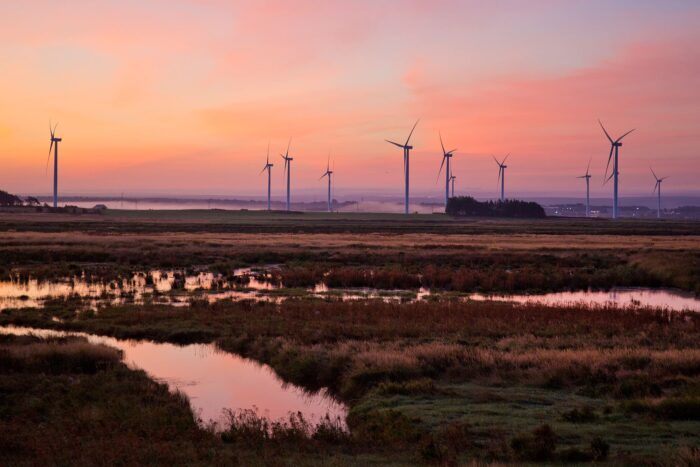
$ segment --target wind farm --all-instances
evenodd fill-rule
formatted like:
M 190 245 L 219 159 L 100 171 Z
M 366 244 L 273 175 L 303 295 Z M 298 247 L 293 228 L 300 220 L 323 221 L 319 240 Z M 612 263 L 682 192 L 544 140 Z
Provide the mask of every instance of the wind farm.
M 1 12 L 0 187 L 0 466 L 268 466 L 281 467 L 700 466 L 700 92 L 700 3 L 691 1 L 479 2 L 296 1 L 58 2 L 3 2 Z

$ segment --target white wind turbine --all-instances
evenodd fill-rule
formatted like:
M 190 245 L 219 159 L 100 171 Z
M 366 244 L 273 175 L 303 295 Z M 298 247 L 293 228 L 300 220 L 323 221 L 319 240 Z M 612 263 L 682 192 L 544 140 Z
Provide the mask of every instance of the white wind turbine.
M 453 149 L 449 151 L 446 151 L 440 134 L 439 132 L 441 146 L 443 155 L 440 168 L 438 174 L 438 179 L 440 175 L 443 167 L 446 163 L 445 188 L 445 205 L 446 207 L 449 199 L 449 191 L 451 176 L 450 160 L 453 156 L 453 153 L 458 149 Z
M 409 214 L 409 171 L 410 165 L 409 161 L 410 151 L 413 147 L 409 145 L 410 139 L 414 130 L 418 123 L 420 119 L 418 119 L 414 125 L 404 145 L 388 140 L 384 140 L 394 145 L 403 149 L 404 166 L 405 184 L 405 214 Z
M 289 150 L 291 143 L 291 137 L 288 144 L 287 152 L 283 155 L 279 154 L 284 160 L 285 162 L 283 174 L 286 172 L 286 210 L 290 212 L 290 183 L 291 161 L 294 159 L 291 157 L 289 157 Z
M 608 161 L 606 166 L 606 170 L 604 180 L 604 184 L 612 178 L 614 179 L 613 211 L 613 219 L 618 218 L 618 194 L 619 164 L 618 159 L 619 153 L 619 149 L 622 145 L 621 141 L 626 136 L 636 130 L 634 128 L 621 136 L 617 140 L 613 140 L 608 133 L 600 120 L 598 120 L 600 125 L 611 145 Z M 607 177 L 607 174 L 613 154 L 614 152 L 614 158 L 613 171 L 610 177 Z
M 320 180 L 327 176 L 328 178 L 328 191 L 327 196 L 328 208 L 328 212 L 332 212 L 332 203 L 331 194 L 332 176 L 333 172 L 330 168 L 330 155 L 329 153 L 327 165 L 327 168 L 325 172 L 319 179 Z
M 589 173 L 590 163 L 590 159 L 589 161 L 585 175 L 583 175 L 576 178 L 582 178 L 586 180 L 586 217 L 590 217 L 590 195 L 589 184 L 591 176 Z
M 55 136 L 55 131 L 57 127 L 58 123 L 52 128 L 50 122 L 50 146 L 47 159 L 46 169 L 48 169 L 48 164 L 51 157 L 51 152 L 53 148 L 54 152 L 54 167 L 53 190 L 53 207 L 56 208 L 58 204 L 58 145 L 63 139 Z
M 504 187 L 505 169 L 508 167 L 504 164 L 510 154 L 507 154 L 504 159 L 500 162 L 493 156 L 492 156 L 499 167 L 498 178 L 498 182 L 500 182 L 500 200 L 503 201 L 505 200 L 504 191 Z
M 267 210 L 270 211 L 271 209 L 271 170 L 274 164 L 270 163 L 269 158 L 269 152 L 270 146 L 268 142 L 267 156 L 266 163 L 261 172 L 260 171 L 261 175 L 264 171 L 268 171 L 267 179 L 268 177 L 267 190 Z
M 451 175 L 450 177 L 451 185 L 451 197 L 453 197 L 455 196 L 454 192 L 455 192 L 454 186 L 455 188 L 455 181 L 457 177 L 455 175 Z
M 649 167 L 656 181 L 654 188 L 654 191 L 657 192 L 657 218 L 661 218 L 661 184 L 664 180 L 668 178 L 668 176 L 666 177 L 658 178 L 654 171 Z

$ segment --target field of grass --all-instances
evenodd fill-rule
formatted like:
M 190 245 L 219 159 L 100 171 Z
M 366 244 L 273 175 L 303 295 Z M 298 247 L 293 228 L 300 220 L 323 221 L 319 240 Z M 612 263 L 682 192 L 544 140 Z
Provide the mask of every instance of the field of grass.
M 3 463 L 50 463 L 51 452 L 27 441 L 50 436 L 41 425 L 21 425 L 15 408 L 24 406 L 27 418 L 45 416 L 47 429 L 57 432 L 66 424 L 66 445 L 77 428 L 106 431 L 86 448 L 84 466 L 94 461 L 99 444 L 114 436 L 116 447 L 141 434 L 155 440 L 149 446 L 134 440 L 133 463 L 280 465 L 387 465 L 550 462 L 640 465 L 698 465 L 700 455 L 700 315 L 607 307 L 554 307 L 443 299 L 410 303 L 386 303 L 379 299 L 348 302 L 307 298 L 302 295 L 279 304 L 269 303 L 195 300 L 182 309 L 156 304 L 114 306 L 76 313 L 76 298 L 50 300 L 43 309 L 6 310 L 0 314 L 0 323 L 178 343 L 215 342 L 220 348 L 269 364 L 284 379 L 310 389 L 325 387 L 350 406 L 347 434 L 331 424 L 313 428 L 295 417 L 275 425 L 248 411 L 229 415 L 230 427 L 220 435 L 198 428 L 186 403 L 140 373 L 129 370 L 107 349 L 88 349 L 80 342 L 3 342 L 0 346 L 0 366 L 3 401 L 0 423 L 9 428 Z M 153 212 L 132 211 L 87 216 L 15 214 L 0 218 L 0 274 L 55 279 L 84 273 L 96 280 L 108 280 L 151 269 L 205 270 L 229 275 L 235 267 L 278 264 L 273 278 L 288 287 L 307 287 L 322 279 L 332 287 L 414 288 L 424 286 L 447 291 L 530 291 L 619 286 L 667 286 L 700 293 L 700 223 L 560 220 L 524 221 L 452 219 L 439 215 L 423 216 L 236 213 L 215 211 Z M 143 413 L 105 408 L 101 390 L 125 403 L 146 405 Z M 35 350 L 30 346 L 69 349 L 49 359 L 58 371 L 48 372 L 43 355 L 55 350 Z M 73 421 L 68 416 L 84 398 L 92 408 Z M 42 392 L 27 388 L 31 381 L 41 381 Z M 91 357 L 70 357 L 73 347 Z M 169 452 L 178 441 L 184 448 L 179 452 Z M 110 434 L 121 426 L 124 437 Z
M 554 460 L 604 460 L 595 450 L 604 448 L 611 462 L 632 464 L 662 460 L 700 447 L 700 362 L 700 317 L 694 314 L 674 314 L 648 310 L 578 309 L 535 306 L 521 307 L 506 303 L 436 303 L 392 304 L 379 301 L 347 302 L 296 300 L 280 308 L 271 304 L 236 303 L 198 304 L 184 310 L 159 306 L 110 308 L 78 315 L 57 305 L 51 309 L 14 311 L 0 315 L 0 323 L 85 331 L 115 336 L 177 342 L 217 342 L 221 348 L 270 364 L 283 378 L 312 389 L 325 386 L 352 407 L 348 420 L 354 441 L 369 449 L 391 449 L 396 453 L 411 453 L 413 461 L 496 461 L 541 460 L 531 450 L 535 432 L 545 426 L 553 431 L 553 443 L 545 457 Z
M 32 222 L 23 223 L 20 231 L 0 231 L 0 277 L 8 278 L 13 273 L 43 279 L 59 279 L 84 273 L 96 280 L 111 280 L 149 269 L 196 268 L 227 274 L 241 266 L 276 264 L 283 266 L 277 277 L 286 287 L 308 287 L 323 279 L 332 287 L 414 288 L 421 287 L 464 292 L 529 292 L 626 286 L 672 287 L 700 293 L 700 235 L 665 235 L 670 231 L 690 225 L 669 223 L 662 235 L 638 233 L 645 231 L 647 223 L 620 223 L 628 227 L 624 234 L 563 233 L 555 234 L 536 233 L 535 223 L 503 222 L 496 234 L 483 229 L 476 233 L 437 234 L 350 231 L 343 233 L 252 233 L 182 232 L 178 224 L 165 223 L 160 226 L 171 230 L 163 232 L 115 232 L 107 221 L 79 231 L 64 225 L 61 232 L 28 231 L 35 226 Z M 474 225 L 499 225 L 499 221 L 479 222 Z M 522 226 L 522 232 L 511 232 L 511 226 Z M 584 221 L 561 221 L 580 226 Z M 284 221 L 273 224 L 284 231 Z

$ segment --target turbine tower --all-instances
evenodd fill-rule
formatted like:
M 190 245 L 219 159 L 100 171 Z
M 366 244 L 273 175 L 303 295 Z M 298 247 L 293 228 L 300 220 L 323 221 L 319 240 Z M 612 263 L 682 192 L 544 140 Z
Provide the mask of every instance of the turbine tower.
M 505 169 L 508 167 L 504 164 L 510 154 L 507 154 L 504 159 L 500 162 L 493 156 L 492 156 L 497 164 L 499 168 L 498 179 L 497 183 L 500 182 L 500 201 L 505 201 L 504 191 L 504 187 Z
M 271 171 L 273 164 L 269 162 L 269 150 L 270 146 L 268 142 L 267 158 L 265 165 L 260 173 L 262 173 L 267 170 L 268 174 L 267 176 L 268 180 L 267 187 L 267 210 L 270 211 L 271 209 Z
M 291 143 L 291 137 L 288 144 L 287 152 L 284 155 L 280 154 L 280 155 L 284 160 L 284 166 L 283 177 L 286 171 L 286 210 L 290 212 L 290 183 L 291 161 L 294 159 L 291 157 L 289 157 L 289 150 Z
M 583 175 L 576 178 L 581 178 L 585 179 L 586 183 L 586 217 L 590 217 L 590 196 L 589 184 L 591 176 L 589 173 L 590 163 L 590 159 L 589 161 L 585 175 Z
M 53 207 L 56 208 L 58 204 L 58 143 L 62 141 L 62 138 L 56 137 L 55 133 L 58 123 L 52 128 L 50 122 L 50 146 L 47 159 L 47 163 L 46 167 L 48 170 L 48 164 L 51 157 L 51 152 L 53 148 L 54 152 L 54 167 L 53 190 Z
M 455 196 L 454 191 L 455 181 L 457 177 L 453 175 L 450 176 L 451 186 L 451 197 L 453 197 Z
M 327 195 L 328 199 L 327 198 L 328 206 L 328 212 L 332 212 L 331 186 L 332 182 L 332 176 L 333 172 L 330 168 L 330 154 L 329 154 L 327 166 L 327 168 L 325 172 L 319 179 L 320 180 L 323 178 L 327 176 L 328 178 L 328 191 Z
M 449 196 L 449 191 L 451 175 L 450 160 L 453 156 L 453 154 L 457 149 L 446 151 L 440 133 L 440 141 L 443 155 L 440 168 L 438 174 L 438 179 L 444 165 L 446 164 L 445 187 L 445 205 L 446 207 L 448 202 Z
M 414 130 L 418 123 L 420 119 L 418 119 L 414 125 L 404 145 L 388 140 L 384 140 L 394 145 L 403 149 L 404 166 L 405 184 L 405 214 L 409 214 L 409 170 L 410 166 L 409 162 L 410 150 L 414 148 L 409 145 L 410 139 Z
M 654 192 L 657 192 L 658 197 L 657 198 L 657 218 L 661 218 L 661 183 L 669 177 L 666 177 L 658 178 L 651 167 L 650 168 L 650 169 L 656 181 L 654 188 Z
M 619 154 L 619 149 L 622 145 L 621 140 L 626 136 L 636 130 L 633 129 L 624 134 L 614 141 L 606 130 L 601 121 L 598 120 L 600 125 L 611 145 L 608 161 L 606 166 L 606 170 L 604 180 L 604 184 L 612 178 L 614 179 L 613 212 L 613 219 L 618 218 L 618 190 L 619 168 L 618 158 Z M 613 171 L 610 177 L 607 177 L 607 174 L 611 160 L 614 152 L 614 156 Z

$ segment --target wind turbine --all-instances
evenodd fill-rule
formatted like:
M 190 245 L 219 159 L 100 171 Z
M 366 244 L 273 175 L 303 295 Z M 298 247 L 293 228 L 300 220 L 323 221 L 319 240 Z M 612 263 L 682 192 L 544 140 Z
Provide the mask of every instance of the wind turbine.
M 62 138 L 56 137 L 55 133 L 58 123 L 52 128 L 50 122 L 50 146 L 48 154 L 46 167 L 48 170 L 48 164 L 51 157 L 51 152 L 53 148 L 54 152 L 54 168 L 53 191 L 53 207 L 56 208 L 58 203 L 58 143 L 62 141 Z
M 270 211 L 271 209 L 271 169 L 275 165 L 269 162 L 269 152 L 270 146 L 268 142 L 267 158 L 265 166 L 263 168 L 260 173 L 262 173 L 267 170 L 268 174 L 267 179 L 268 177 L 267 192 L 267 210 Z
M 583 175 L 576 178 L 582 178 L 586 180 L 586 217 L 590 217 L 590 195 L 589 184 L 591 176 L 589 173 L 590 163 L 590 159 L 589 161 L 585 175 Z
M 621 140 L 626 136 L 636 130 L 634 128 L 621 136 L 617 140 L 613 140 L 606 130 L 601 121 L 598 120 L 600 125 L 611 144 L 611 147 L 605 173 L 604 182 L 605 183 L 611 179 L 609 178 L 614 178 L 614 188 L 613 211 L 613 219 L 616 219 L 618 215 L 618 189 L 619 167 L 618 159 L 619 149 L 622 145 Z M 614 158 L 613 171 L 610 177 L 607 177 L 607 174 L 611 160 L 614 154 Z
M 457 177 L 453 175 L 450 176 L 451 186 L 451 197 L 454 197 L 454 189 L 455 181 Z
M 280 156 L 284 159 L 285 163 L 284 167 L 283 176 L 285 171 L 287 176 L 286 195 L 286 210 L 290 212 L 290 183 L 291 161 L 294 159 L 291 157 L 289 157 L 289 150 L 291 143 L 291 137 L 288 144 L 287 152 L 284 155 L 280 154 Z
M 657 200 L 657 218 L 661 218 L 661 183 L 669 177 L 666 177 L 658 178 L 651 167 L 650 168 L 650 169 L 656 181 L 654 188 L 654 191 L 657 192 L 658 197 Z
M 330 170 L 330 155 L 329 153 L 328 159 L 327 168 L 325 172 L 319 179 L 320 180 L 323 178 L 327 176 L 328 178 L 328 212 L 332 212 L 331 188 L 333 170 Z
M 404 145 L 388 140 L 384 140 L 394 145 L 403 149 L 404 164 L 405 186 L 405 214 L 409 214 L 409 170 L 410 166 L 409 162 L 410 150 L 414 148 L 409 145 L 410 139 L 414 130 L 418 123 L 420 119 L 418 119 L 414 125 Z
M 505 200 L 504 191 L 504 187 L 505 169 L 508 167 L 504 164 L 510 154 L 507 154 L 504 159 L 500 162 L 493 156 L 492 156 L 499 167 L 498 179 L 497 184 L 500 180 L 501 187 L 500 200 L 503 201 Z
M 450 164 L 450 160 L 453 156 L 453 154 L 457 149 L 446 151 L 440 134 L 439 133 L 442 151 L 443 155 L 438 175 L 438 179 L 444 165 L 446 164 L 445 187 L 445 205 L 446 207 L 448 202 L 449 196 L 449 190 L 451 175 Z

